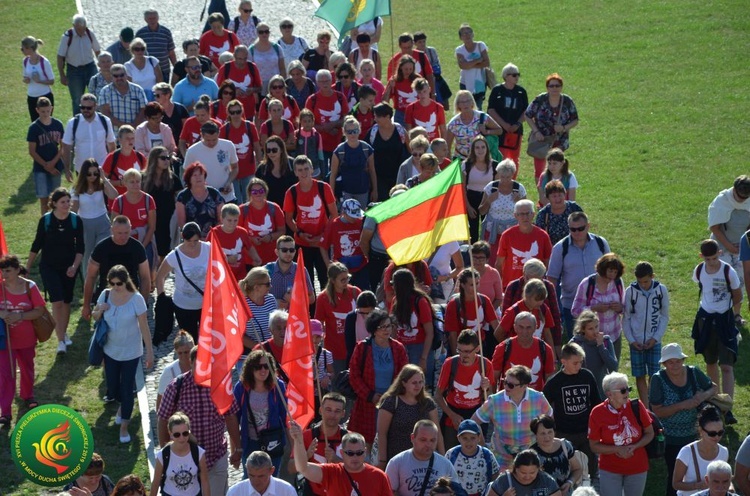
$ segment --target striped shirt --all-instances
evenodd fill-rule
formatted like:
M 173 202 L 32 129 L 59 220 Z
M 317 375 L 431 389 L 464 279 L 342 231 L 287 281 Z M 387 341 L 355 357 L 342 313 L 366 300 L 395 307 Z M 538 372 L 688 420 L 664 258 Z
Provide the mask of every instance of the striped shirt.
M 257 342 L 262 342 L 271 338 L 269 326 L 269 319 L 270 313 L 277 309 L 276 299 L 270 294 L 265 294 L 264 303 L 260 307 L 247 297 L 246 300 L 252 313 L 252 317 L 248 321 L 246 325 L 245 335 Z
M 175 46 L 171 31 L 159 23 L 157 30 L 153 31 L 147 26 L 142 27 L 137 31 L 136 36 L 141 38 L 146 43 L 148 55 L 156 57 L 159 61 L 162 72 L 168 72 L 170 68 L 170 64 L 169 53 L 175 51 Z

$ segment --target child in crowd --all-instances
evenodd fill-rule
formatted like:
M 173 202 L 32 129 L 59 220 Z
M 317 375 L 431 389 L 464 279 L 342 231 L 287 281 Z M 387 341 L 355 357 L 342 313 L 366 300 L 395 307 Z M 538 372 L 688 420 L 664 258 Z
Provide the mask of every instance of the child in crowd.
M 441 138 L 434 138 L 430 144 L 430 149 L 433 154 L 438 158 L 440 171 L 450 165 L 451 161 L 449 154 L 449 148 L 445 139 Z
M 240 214 L 239 206 L 227 202 L 222 208 L 221 213 L 221 224 L 212 228 L 207 239 L 209 242 L 218 241 L 227 259 L 229 265 L 237 281 L 244 279 L 248 270 L 248 265 L 261 266 L 261 260 L 255 247 L 252 242 L 246 229 L 238 226 Z
M 486 486 L 497 477 L 500 470 L 499 464 L 490 450 L 480 444 L 480 427 L 474 420 L 466 419 L 459 424 L 458 431 L 458 439 L 460 444 L 448 450 L 445 456 L 454 466 L 459 477 L 460 484 L 469 496 L 477 496 L 483 494 Z
M 559 148 L 553 148 L 547 153 L 546 162 L 546 170 L 539 178 L 537 186 L 539 194 L 539 202 L 542 207 L 549 202 L 545 194 L 545 187 L 547 183 L 553 180 L 558 180 L 563 183 L 566 190 L 566 200 L 575 201 L 578 184 L 576 177 L 569 169 L 569 163 L 565 156 L 563 151 Z
M 630 345 L 631 367 L 632 374 L 635 378 L 639 396 L 643 403 L 648 405 L 648 378 L 660 370 L 662 339 L 666 331 L 669 318 L 669 295 L 666 287 L 654 278 L 653 266 L 648 262 L 641 261 L 636 266 L 634 271 L 636 279 L 625 291 L 625 307 L 623 315 L 623 332 Z
M 371 86 L 361 86 L 358 91 L 358 95 L 359 101 L 353 107 L 350 114 L 357 119 L 360 125 L 360 131 L 359 140 L 365 140 L 374 124 L 374 114 L 373 109 L 377 92 Z
M 112 492 L 115 485 L 108 476 L 103 474 L 105 467 L 105 463 L 102 457 L 98 453 L 94 452 L 90 462 L 84 473 L 73 481 L 64 487 L 64 491 L 68 491 L 74 487 L 86 490 L 93 496 L 109 496 Z
M 367 268 L 367 262 L 360 247 L 360 239 L 362 231 L 364 213 L 360 204 L 356 199 L 351 198 L 343 201 L 340 215 L 327 225 L 324 240 L 320 249 L 327 266 L 333 261 L 339 261 L 345 265 L 351 275 L 351 284 L 363 290 L 369 290 L 369 272 Z
M 333 356 L 331 352 L 324 348 L 324 343 L 325 333 L 321 322 L 316 319 L 311 319 L 310 323 L 315 360 L 317 367 L 317 372 L 320 388 L 320 392 L 316 394 L 316 403 L 318 402 L 318 398 L 325 394 L 330 390 L 331 382 L 334 373 L 333 362 Z M 316 404 L 316 411 L 319 409 Z M 316 380 L 316 385 L 319 383 Z
M 322 139 L 315 127 L 315 117 L 312 111 L 308 109 L 304 109 L 299 112 L 300 126 L 296 133 L 296 148 L 291 156 L 305 155 L 310 159 L 313 165 L 313 176 L 318 178 L 324 159 L 322 145 Z

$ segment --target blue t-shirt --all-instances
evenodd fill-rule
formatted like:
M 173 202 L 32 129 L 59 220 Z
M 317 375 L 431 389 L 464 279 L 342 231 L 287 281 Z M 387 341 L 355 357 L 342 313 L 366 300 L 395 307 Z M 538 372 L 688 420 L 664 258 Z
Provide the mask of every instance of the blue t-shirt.
M 62 122 L 58 119 L 52 118 L 50 125 L 43 124 L 39 119 L 35 120 L 29 127 L 26 140 L 27 142 L 36 144 L 36 152 L 40 157 L 46 161 L 51 160 L 57 154 L 64 132 L 64 127 Z M 37 161 L 33 161 L 33 172 L 45 172 L 44 168 Z M 62 159 L 58 159 L 55 168 L 61 172 L 63 168 Z
M 748 238 L 748 234 L 750 231 L 748 231 L 741 237 L 740 242 L 740 250 L 739 257 L 740 261 L 750 261 L 750 241 Z
M 385 392 L 391 384 L 394 370 L 393 354 L 390 346 L 380 347 L 373 342 L 372 345 L 373 360 L 375 376 L 375 392 L 381 394 Z

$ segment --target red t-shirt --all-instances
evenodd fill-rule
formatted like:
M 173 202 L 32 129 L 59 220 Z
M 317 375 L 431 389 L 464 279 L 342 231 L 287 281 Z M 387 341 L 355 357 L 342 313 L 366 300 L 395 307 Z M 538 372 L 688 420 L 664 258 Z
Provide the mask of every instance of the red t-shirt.
M 295 130 L 294 126 L 292 122 L 285 119 L 282 119 L 281 131 L 277 133 L 273 130 L 272 120 L 268 119 L 261 123 L 260 130 L 260 134 L 268 137 L 275 136 L 280 137 L 285 143 L 289 137 L 295 135 Z
M 283 346 L 280 347 L 275 344 L 273 338 L 272 338 L 261 343 L 256 344 L 253 348 L 253 350 L 263 350 L 268 351 L 267 348 L 269 348 L 273 356 L 276 362 L 279 367 L 283 356 Z
M 291 187 L 285 194 L 283 208 L 284 212 L 292 214 L 299 230 L 311 235 L 322 237 L 325 231 L 326 225 L 328 221 L 327 210 L 328 205 L 335 202 L 335 197 L 328 183 L 323 182 L 324 192 L 324 198 L 320 197 L 317 183 L 321 181 L 313 180 L 313 183 L 309 191 L 302 191 L 298 183 L 292 187 L 297 191 L 296 206 L 292 196 Z M 304 246 L 308 246 L 308 242 L 295 233 L 295 240 L 298 245 Z
M 360 140 L 366 140 L 369 133 L 375 122 L 374 119 L 374 113 L 372 109 L 367 113 L 363 113 L 359 111 L 359 107 L 356 108 L 358 109 L 351 114 L 359 121 L 361 131 L 359 137 Z
M 188 147 L 201 140 L 201 135 L 200 130 L 202 125 L 194 115 L 186 120 L 181 132 L 179 139 L 185 141 L 187 149 Z M 211 118 L 221 129 L 223 123 L 217 119 Z
M 507 361 L 503 363 L 505 352 L 505 346 L 506 340 L 496 346 L 492 359 L 493 369 L 500 372 L 502 377 L 509 368 L 514 365 L 523 365 L 531 368 L 532 380 L 530 387 L 538 391 L 542 391 L 545 381 L 545 375 L 554 373 L 555 369 L 555 362 L 553 350 L 549 345 L 537 338 L 533 338 L 534 342 L 529 348 L 523 348 L 518 342 L 517 338 L 512 338 L 511 351 Z M 541 358 L 539 354 L 540 350 L 539 341 L 541 341 L 547 354 L 543 368 Z
M 439 126 L 446 124 L 445 117 L 445 112 L 443 106 L 430 99 L 430 103 L 426 106 L 421 105 L 419 101 L 414 102 L 408 105 L 406 109 L 405 120 L 406 124 L 411 127 L 420 126 L 426 130 L 430 141 L 441 136 Z
M 485 399 L 483 396 L 480 385 L 482 379 L 479 356 L 472 365 L 464 366 L 459 362 L 453 382 L 449 390 L 449 379 L 453 360 L 460 360 L 460 357 L 455 356 L 448 359 L 443 363 L 439 377 L 438 388 L 444 391 L 448 391 L 445 397 L 446 402 L 452 407 L 463 409 L 468 409 L 475 408 L 481 405 Z M 492 383 L 494 375 L 494 370 L 491 362 L 488 358 L 483 358 L 485 367 L 484 376 Z M 453 426 L 452 421 L 447 417 L 447 426 Z
M 300 110 L 298 105 L 295 99 L 290 97 L 286 97 L 281 99 L 284 108 L 282 118 L 291 122 L 295 129 L 298 121 Z M 258 112 L 258 122 L 264 122 L 270 118 L 268 111 L 268 98 L 263 98 L 260 103 L 260 106 Z
M 431 75 L 433 75 L 433 69 L 429 60 L 425 53 L 413 48 L 411 56 L 416 62 L 415 69 L 415 73 L 419 74 L 426 78 Z M 387 78 L 390 79 L 397 72 L 398 62 L 404 54 L 400 52 L 393 55 L 387 66 Z M 424 67 L 422 66 L 424 61 Z
M 331 464 L 326 463 L 321 465 L 323 476 L 321 483 L 327 494 L 331 496 L 349 496 L 357 493 L 352 489 L 352 484 L 349 477 L 353 480 L 361 494 L 374 495 L 391 495 L 393 492 L 387 475 L 381 470 L 369 464 L 364 464 L 362 471 L 355 473 L 349 471 L 349 476 L 345 473 L 343 463 Z
M 105 175 L 109 180 L 122 181 L 122 177 L 125 172 L 130 169 L 141 171 L 145 170 L 146 164 L 145 159 L 142 164 L 138 159 L 138 154 L 135 150 L 131 151 L 130 156 L 123 153 L 119 153 L 117 162 L 115 166 L 115 170 L 112 169 L 113 161 L 116 150 L 108 154 L 102 166 L 102 169 Z M 124 186 L 117 186 L 115 187 L 119 194 L 124 194 L 128 189 Z
M 346 222 L 339 216 L 329 223 L 326 229 L 324 239 L 323 246 L 332 248 L 333 254 L 332 260 L 344 263 L 352 274 L 357 272 L 363 268 L 366 263 L 363 253 L 360 247 L 360 238 L 362 231 L 363 219 L 356 219 L 354 223 Z
M 260 142 L 256 127 L 250 122 L 246 120 L 239 127 L 235 127 L 228 123 L 223 126 L 220 132 L 220 136 L 233 142 L 235 146 L 238 158 L 238 165 L 239 171 L 236 179 L 245 178 L 255 174 L 256 170 L 256 163 L 254 151 L 254 144 Z
M 226 257 L 235 255 L 239 255 L 239 259 L 233 263 L 228 263 L 237 281 L 243 279 L 247 273 L 247 265 L 251 264 L 249 253 L 249 249 L 252 244 L 247 231 L 242 227 L 238 227 L 231 233 L 226 233 L 220 225 L 212 228 L 206 240 L 210 242 L 218 241 Z
M 345 115 L 349 113 L 349 106 L 344 96 L 339 92 L 334 91 L 330 96 L 325 96 L 319 92 L 309 96 L 306 102 L 305 107 L 314 113 L 316 124 L 323 124 L 329 122 L 335 122 L 341 120 Z M 328 132 L 321 132 L 323 150 L 327 152 L 333 152 L 342 139 L 343 135 L 342 128 L 339 127 L 334 130 L 332 134 Z
M 497 320 L 497 316 L 490 300 L 485 296 L 479 293 L 480 303 L 478 307 L 479 317 L 477 320 L 477 308 L 473 301 L 466 301 L 459 313 L 459 298 L 455 297 L 451 298 L 446 307 L 444 330 L 446 332 L 460 333 L 464 329 L 474 329 L 478 322 L 480 323 L 480 341 L 484 341 L 484 333 L 488 328 L 490 322 Z
M 608 399 L 594 407 L 589 417 L 588 430 L 588 438 L 606 445 L 626 446 L 638 442 L 642 436 L 642 430 L 634 415 L 631 405 L 629 401 L 620 409 L 616 411 L 610 404 Z M 638 448 L 631 457 L 626 459 L 621 458 L 615 454 L 605 454 L 599 455 L 599 468 L 617 474 L 630 475 L 645 472 L 649 470 L 649 462 L 645 448 Z M 643 403 L 638 400 L 641 421 L 645 430 L 652 422 Z
M 236 35 L 225 28 L 221 36 L 217 36 L 210 30 L 206 32 L 200 37 L 199 44 L 199 53 L 210 58 L 216 67 L 220 67 L 219 56 L 226 51 L 233 52 L 234 47 L 240 44 Z
M 221 100 L 216 100 L 211 103 L 209 108 L 210 112 L 210 116 L 223 124 L 228 120 L 227 107 Z
M 251 238 L 263 237 L 285 225 L 284 215 L 281 207 L 272 202 L 267 202 L 262 208 L 258 209 L 254 208 L 250 203 L 246 203 L 240 206 L 240 216 L 239 225 L 246 229 Z M 265 264 L 275 261 L 277 257 L 275 252 L 276 240 L 267 242 L 263 242 L 255 247 L 263 263 Z
M 506 310 L 500 322 L 501 327 L 505 332 L 508 337 L 512 337 L 516 335 L 514 328 L 515 317 L 521 312 L 531 312 L 537 320 L 537 327 L 534 332 L 534 336 L 543 339 L 543 328 L 552 328 L 554 325 L 554 321 L 547 305 L 543 303 L 540 307 L 532 311 L 528 309 L 527 305 L 525 304 L 524 300 L 520 300 Z
M 550 259 L 552 247 L 548 233 L 537 226 L 532 226 L 532 231 L 527 234 L 520 232 L 519 226 L 513 226 L 502 233 L 499 244 L 497 254 L 497 258 L 504 258 L 501 274 L 504 287 L 512 281 L 523 276 L 523 264 L 531 258 L 536 258 L 546 263 Z
M 412 89 L 412 81 L 408 79 L 403 79 L 405 80 L 395 82 L 394 89 L 391 95 L 391 101 L 392 99 L 394 109 L 406 112 L 407 107 L 411 104 L 417 102 L 417 94 L 416 90 Z
M 129 219 L 133 230 L 146 226 L 148 223 L 148 215 L 150 211 L 156 211 L 156 206 L 155 201 L 150 195 L 143 193 L 139 201 L 135 203 L 131 203 L 127 198 L 125 194 L 118 196 L 112 203 L 111 209 L 112 213 L 124 215 Z M 133 234 L 134 239 L 138 239 L 137 235 Z M 120 202 L 122 205 L 122 209 L 120 209 Z
M 228 79 L 234 82 L 235 86 L 243 91 L 247 91 L 250 87 L 261 87 L 262 81 L 257 66 L 252 62 L 248 61 L 246 67 L 241 70 L 237 68 L 234 61 L 229 61 L 218 70 L 216 82 L 219 87 L 224 80 Z M 250 93 L 245 96 L 237 96 L 237 98 L 243 105 L 245 118 L 250 120 L 255 116 L 257 102 L 255 93 Z M 228 77 L 225 77 L 227 65 L 229 69 Z
M 0 299 L 0 309 L 7 310 L 14 312 L 27 312 L 46 304 L 41 294 L 37 285 L 33 282 L 29 281 L 29 294 L 25 293 L 18 295 L 5 291 L 4 299 Z M 21 349 L 32 348 L 36 346 L 37 340 L 31 320 L 23 320 L 7 327 L 10 337 L 11 349 Z
M 404 345 L 419 344 L 424 343 L 425 337 L 424 324 L 432 323 L 432 308 L 427 298 L 420 297 L 416 303 L 416 296 L 412 296 L 411 301 L 412 311 L 409 325 L 405 326 L 399 323 L 397 325 L 397 340 Z M 394 307 L 392 303 L 391 309 Z
M 319 293 L 316 299 L 316 305 L 314 318 L 322 322 L 326 331 L 326 335 L 324 340 L 326 349 L 332 353 L 334 360 L 346 360 L 347 352 L 344 335 L 344 327 L 346 316 L 349 312 L 356 310 L 356 300 L 361 291 L 360 289 L 354 286 L 348 285 L 346 290 L 343 295 L 336 295 L 336 305 L 332 306 L 326 291 L 324 290 Z

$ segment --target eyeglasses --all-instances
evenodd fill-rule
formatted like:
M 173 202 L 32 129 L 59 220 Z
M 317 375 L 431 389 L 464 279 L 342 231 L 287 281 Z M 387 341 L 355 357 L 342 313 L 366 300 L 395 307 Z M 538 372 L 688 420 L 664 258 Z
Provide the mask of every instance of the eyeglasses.
M 389 322 L 389 323 L 379 325 L 376 329 L 380 330 L 381 329 L 391 329 L 394 327 L 395 327 L 393 323 Z
M 256 196 L 262 195 L 266 193 L 266 189 L 264 188 L 257 188 L 255 189 L 251 189 L 250 192 L 251 195 Z
M 85 106 L 81 105 L 78 107 L 82 110 L 86 110 L 87 111 L 92 110 L 96 107 L 92 106 Z
M 273 148 L 266 148 L 266 153 L 278 153 L 280 150 L 280 148 L 275 147 Z
M 177 439 L 181 437 L 189 437 L 190 433 L 187 429 L 186 431 L 178 432 L 173 432 L 172 435 L 173 438 Z
M 725 434 L 725 430 L 723 429 L 716 431 L 711 431 L 704 429 L 703 429 L 706 434 L 710 437 L 721 437 Z
M 270 30 L 265 30 L 266 29 L 262 30 L 257 30 L 258 34 L 270 34 Z
M 296 248 L 286 248 L 283 247 L 279 248 L 279 251 L 283 253 L 292 253 L 296 252 Z
M 165 160 L 165 161 L 170 159 L 170 156 L 168 155 L 162 155 L 158 157 L 161 160 Z
M 512 390 L 516 388 L 516 387 L 520 387 L 524 386 L 524 384 L 518 383 L 514 383 L 510 382 L 506 379 L 502 379 L 501 382 L 504 386 L 506 388 Z
M 365 454 L 365 450 L 352 451 L 348 450 L 342 450 L 342 452 L 348 456 L 352 457 L 357 456 L 357 457 L 362 456 Z
M 112 73 L 113 78 L 117 78 L 117 79 L 126 77 L 124 73 L 116 74 Z
M 189 66 L 188 69 L 191 70 L 196 71 L 194 70 L 199 70 L 201 69 L 201 65 L 192 65 L 194 66 Z
M 242 110 L 229 110 L 228 113 L 230 115 L 240 115 L 242 114 Z
M 101 175 L 97 172 L 88 172 L 87 175 L 87 177 L 98 177 Z
M 225 95 L 229 95 L 234 96 L 235 94 L 235 92 L 231 91 L 223 91 L 222 94 Z
M 515 73 L 513 74 L 508 74 L 509 77 L 520 77 L 520 73 Z
M 293 27 L 293 25 L 289 24 L 283 24 L 279 27 L 282 29 L 292 29 Z
M 560 84 L 551 84 L 547 85 L 547 88 L 560 88 L 563 86 Z
M 628 387 L 617 389 L 610 390 L 614 392 L 619 392 L 624 395 L 625 395 L 632 391 L 632 387 L 628 386 Z
M 266 370 L 270 370 L 270 368 L 269 364 L 265 363 L 260 363 L 262 364 L 253 365 L 253 370 L 262 370 L 260 369 Z
M 125 283 L 121 281 L 109 281 L 109 283 L 111 286 L 115 286 L 120 287 L 118 286 L 123 286 Z
M 345 134 L 350 135 L 357 135 L 360 133 L 359 129 L 350 129 L 345 131 Z
M 138 52 L 146 51 L 144 47 L 132 47 L 131 45 L 131 51 Z
M 569 226 L 569 231 L 572 232 L 582 232 L 586 230 L 587 226 L 585 224 L 584 226 L 576 227 Z
M 272 90 L 276 90 L 283 89 L 286 87 L 283 85 L 272 85 L 271 88 Z

